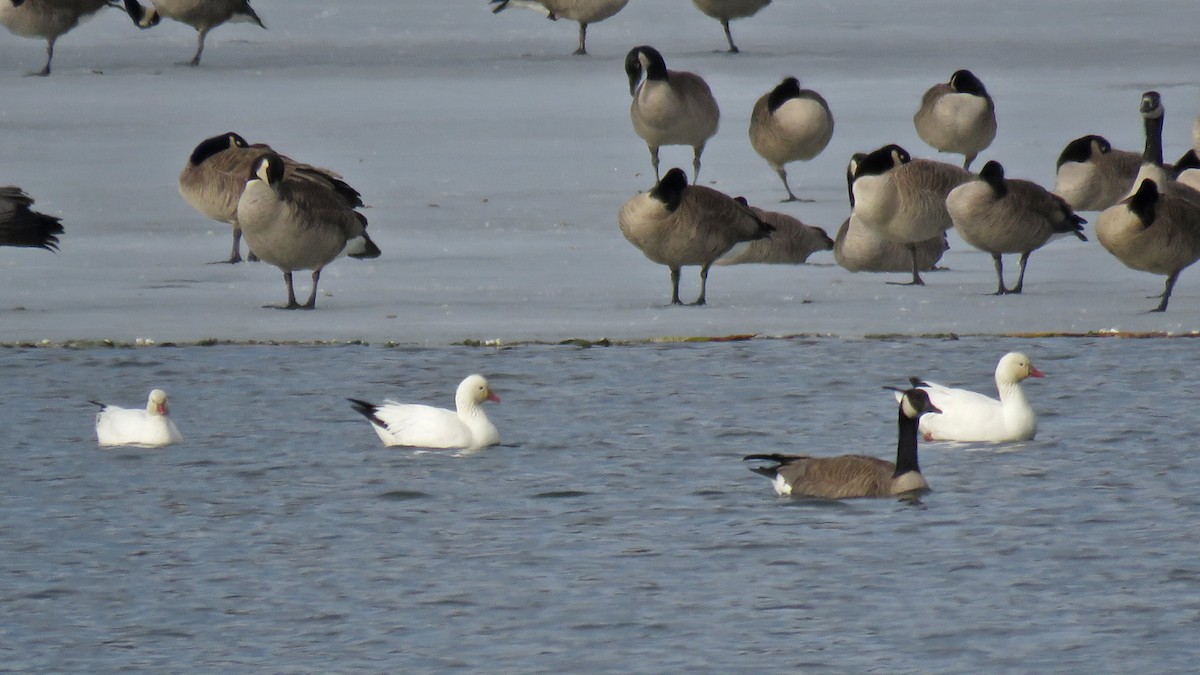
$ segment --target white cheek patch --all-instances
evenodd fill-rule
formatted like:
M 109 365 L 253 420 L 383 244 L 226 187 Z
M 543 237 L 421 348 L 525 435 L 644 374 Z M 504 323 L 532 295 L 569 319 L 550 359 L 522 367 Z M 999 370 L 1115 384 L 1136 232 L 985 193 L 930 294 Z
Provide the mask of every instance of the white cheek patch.
M 792 492 L 792 488 L 781 475 L 776 474 L 772 482 L 774 488 L 778 495 L 783 496 L 790 496 Z

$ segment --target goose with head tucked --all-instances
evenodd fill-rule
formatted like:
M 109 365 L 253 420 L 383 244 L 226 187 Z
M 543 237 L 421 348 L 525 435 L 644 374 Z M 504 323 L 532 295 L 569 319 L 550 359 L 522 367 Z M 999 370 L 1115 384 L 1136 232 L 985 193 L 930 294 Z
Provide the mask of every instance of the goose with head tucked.
M 1200 190 L 1200 115 L 1198 115 L 1193 124 L 1192 135 L 1192 146 L 1174 165 L 1176 181 L 1195 189 Z
M 39 248 L 54 252 L 58 250 L 59 237 L 64 231 L 59 218 L 31 210 L 34 200 L 17 186 L 0 187 L 0 246 L 31 248 Z
M 500 402 L 499 397 L 493 392 L 485 376 L 475 374 L 467 377 L 458 386 L 455 397 L 456 409 L 452 411 L 422 404 L 409 404 L 386 400 L 379 405 L 356 399 L 349 399 L 354 409 L 368 419 L 385 446 L 397 446 L 474 451 L 499 443 L 498 430 L 488 417 L 482 405 L 486 401 Z
M 1062 197 L 1076 210 L 1101 211 L 1117 203 L 1129 193 L 1141 164 L 1141 155 L 1135 152 L 1114 149 L 1105 137 L 1097 135 L 1086 135 L 1072 141 L 1066 145 L 1057 160 L 1054 193 Z
M 94 401 L 90 402 L 101 407 L 95 418 L 95 428 L 99 445 L 104 447 L 129 445 L 145 447 L 161 447 L 182 441 L 182 437 L 176 426 L 169 416 L 166 393 L 160 389 L 153 389 L 149 395 L 147 405 L 144 409 L 127 409 Z
M 999 396 L 999 400 L 965 389 L 953 388 L 913 377 L 912 384 L 928 394 L 930 399 L 942 412 L 940 416 L 923 418 L 920 423 L 920 430 L 926 440 L 973 442 L 1011 442 L 1033 440 L 1037 431 L 1037 416 L 1027 399 L 1020 383 L 1029 377 L 1042 378 L 1045 374 L 1036 368 L 1025 354 L 1011 352 L 1002 357 L 996 367 L 994 379 Z
M 709 270 L 713 263 L 739 243 L 765 238 L 771 235 L 775 228 L 757 216 L 751 208 L 729 196 L 704 186 L 688 185 L 686 175 L 682 169 L 672 168 L 652 190 L 634 196 L 623 205 L 618 215 L 618 224 L 623 235 L 652 261 L 669 267 L 673 289 L 671 304 L 683 305 L 679 297 L 680 269 L 687 265 L 700 265 L 700 295 L 693 305 L 706 305 L 706 283 Z
M 105 7 L 114 6 L 110 0 L 0 0 L 0 23 L 16 36 L 45 39 L 47 43 L 45 64 L 42 70 L 27 74 L 31 76 L 46 76 L 50 74 L 55 44 L 59 38 Z
M 899 393 L 898 438 L 895 463 L 867 455 L 845 455 L 829 457 L 777 454 L 759 454 L 746 456 L 743 461 L 766 462 L 770 464 L 750 467 L 752 471 L 770 478 L 777 495 L 784 496 L 836 499 L 874 497 L 916 496 L 930 489 L 920 469 L 918 453 L 918 420 L 928 419 L 927 414 L 938 415 L 941 411 L 923 390 L 913 388 Z
M 488 0 L 493 6 L 492 13 L 498 13 L 510 6 L 527 8 L 546 15 L 550 20 L 565 19 L 575 21 L 579 23 L 578 47 L 573 55 L 586 55 L 586 32 L 589 24 L 597 23 L 613 16 L 627 5 L 628 0 Z
M 771 0 L 692 0 L 694 5 L 704 14 L 719 21 L 723 28 L 729 47 L 728 52 L 733 53 L 740 53 L 739 49 L 735 44 L 732 38 L 729 24 L 731 20 L 750 17 L 754 15 L 760 10 L 770 4 Z
M 770 237 L 737 244 L 717 261 L 717 265 L 760 264 L 804 264 L 813 253 L 832 250 L 834 243 L 823 229 L 805 223 L 791 215 L 748 206 L 760 219 L 773 227 Z M 736 198 L 740 203 L 742 198 Z
M 973 178 L 969 172 L 952 164 L 922 159 L 913 160 L 905 149 L 893 143 L 867 154 L 855 164 L 850 189 L 852 211 L 861 223 L 880 237 L 901 243 L 909 250 L 912 280 L 903 285 L 925 285 L 920 276 L 917 247 L 928 240 L 943 235 L 953 224 L 946 209 L 946 198 L 952 189 Z
M 966 182 L 950 192 L 945 204 L 957 231 L 967 243 L 992 255 L 998 280 L 996 295 L 1021 294 L 1028 259 L 1033 251 L 1055 238 L 1068 235 L 1087 241 L 1083 231 L 1084 219 L 1078 216 L 1062 198 L 1027 180 L 1006 178 L 1003 167 L 999 162 L 989 161 L 984 165 L 977 179 Z M 1016 285 L 1009 289 L 1004 283 L 1002 257 L 1004 253 L 1020 253 L 1020 271 Z
M 647 143 L 657 181 L 659 177 L 659 147 L 666 145 L 686 145 L 694 148 L 693 183 L 697 180 L 701 164 L 700 158 L 707 142 L 718 130 L 720 114 L 718 105 L 707 83 L 699 76 L 690 72 L 668 70 L 661 54 L 652 47 L 644 45 L 633 48 L 627 55 L 625 64 L 632 100 L 630 114 L 635 132 Z
M 981 81 L 970 70 L 959 70 L 954 72 L 948 82 L 936 84 L 925 92 L 918 110 L 914 116 L 914 125 L 920 138 L 938 151 L 964 155 L 963 169 L 968 169 L 977 155 L 989 146 L 995 138 L 997 127 L 994 102 Z
M 207 34 L 213 29 L 225 23 L 248 22 L 265 29 L 266 27 L 247 0 L 150 0 L 151 5 L 149 9 L 142 7 L 138 0 L 124 0 L 127 12 L 137 27 L 145 29 L 158 25 L 163 17 L 188 25 L 197 31 L 197 48 L 192 59 L 179 65 L 199 66 Z
M 826 100 L 814 90 L 802 88 L 796 77 L 788 77 L 772 90 L 758 99 L 752 110 L 749 129 L 749 138 L 754 149 L 781 178 L 788 196 L 785 201 L 800 201 L 789 186 L 785 164 L 796 161 L 809 161 L 821 153 L 831 140 L 834 129 L 834 120 Z
M 249 247 L 260 259 L 277 267 L 283 272 L 287 293 L 287 302 L 281 309 L 314 309 L 321 272 L 326 265 L 344 254 L 359 259 L 378 258 L 382 253 L 367 233 L 367 219 L 332 189 L 320 183 L 287 176 L 284 159 L 273 152 L 265 152 L 254 162 L 238 204 L 236 217 Z M 306 304 L 297 304 L 291 274 L 297 270 L 312 270 L 312 287 Z

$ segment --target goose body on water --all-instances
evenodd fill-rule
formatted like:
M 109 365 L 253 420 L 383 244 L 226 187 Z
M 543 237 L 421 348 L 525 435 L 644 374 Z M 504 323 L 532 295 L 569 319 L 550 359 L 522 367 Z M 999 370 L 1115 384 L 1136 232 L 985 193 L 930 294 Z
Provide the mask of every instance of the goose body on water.
M 325 266 L 342 255 L 363 259 L 380 257 L 381 252 L 367 234 L 367 219 L 353 208 L 334 190 L 318 182 L 287 176 L 283 157 L 268 152 L 256 159 L 238 203 L 236 216 L 248 246 L 262 260 L 276 266 L 283 272 L 288 299 L 282 309 L 314 309 L 320 274 Z M 304 306 L 296 302 L 291 274 L 298 270 L 312 270 L 312 290 Z
M 1029 377 L 1040 378 L 1044 376 L 1023 353 L 1011 352 L 1001 358 L 995 370 L 995 380 L 999 400 L 966 389 L 952 388 L 914 377 L 913 384 L 927 393 L 933 404 L 942 411 L 940 416 L 922 418 L 919 428 L 926 440 L 973 442 L 1010 442 L 1032 440 L 1037 433 L 1037 416 L 1027 399 L 1020 383 Z
M 803 264 L 815 252 L 833 250 L 834 243 L 822 228 L 806 224 L 794 217 L 780 212 L 768 211 L 751 206 L 751 210 L 762 220 L 774 228 L 769 237 L 737 244 L 717 261 L 717 265 L 758 264 Z
M 784 201 L 799 201 L 789 186 L 785 165 L 790 162 L 811 160 L 821 153 L 831 140 L 834 129 L 834 120 L 826 100 L 815 91 L 801 88 L 799 81 L 793 77 L 788 77 L 772 90 L 758 99 L 752 110 L 749 128 L 749 137 L 753 148 L 779 176 L 789 197 Z
M 947 195 L 946 206 L 956 230 L 967 243 L 992 255 L 998 279 L 997 295 L 1022 293 L 1027 260 L 1032 252 L 1056 237 L 1070 235 L 1087 242 L 1083 229 L 1084 219 L 1075 214 L 1065 200 L 1030 181 L 1006 178 L 1002 165 L 992 160 L 985 164 L 978 177 L 955 188 Z M 1020 272 L 1016 285 L 1010 289 L 1004 283 L 1002 257 L 1006 253 L 1020 253 Z
M 466 377 L 458 386 L 455 397 L 456 409 L 452 411 L 421 404 L 409 404 L 386 400 L 378 405 L 356 399 L 349 399 L 354 409 L 368 419 L 385 446 L 401 446 L 444 449 L 478 450 L 499 443 L 499 432 L 488 417 L 482 405 L 486 401 L 499 402 L 499 397 L 492 391 L 486 378 L 477 374 Z
M 165 17 L 189 26 L 197 31 L 197 48 L 191 60 L 183 63 L 192 66 L 198 66 L 204 49 L 207 34 L 213 29 L 225 23 L 244 22 L 254 23 L 261 28 L 267 28 L 247 0 L 150 0 L 151 5 L 149 9 L 144 8 L 137 0 L 124 0 L 127 12 L 136 25 L 141 28 L 149 28 L 157 25 Z
M 186 202 L 196 210 L 210 219 L 231 224 L 233 231 L 233 241 L 230 257 L 224 262 L 235 263 L 241 262 L 240 244 L 242 232 L 237 220 L 237 207 L 253 164 L 261 156 L 274 150 L 266 144 L 250 144 L 237 133 L 229 132 L 202 140 L 190 155 L 178 177 L 179 192 Z M 333 190 L 351 209 L 363 206 L 361 195 L 335 172 L 296 161 L 281 154 L 285 167 L 285 178 L 310 181 Z M 255 255 L 250 251 L 250 260 L 256 260 Z
M 34 200 L 20 188 L 13 186 L 0 187 L 0 246 L 39 248 L 56 252 L 58 248 L 58 238 L 64 231 L 59 218 L 31 210 Z
M 586 55 L 586 33 L 588 24 L 597 23 L 613 16 L 627 5 L 628 0 L 488 0 L 493 6 L 492 13 L 497 13 L 511 6 L 522 7 L 540 12 L 553 21 L 561 18 L 578 22 L 579 26 L 578 45 L 575 55 Z
M 1141 164 L 1141 155 L 1135 152 L 1114 149 L 1106 138 L 1096 135 L 1088 135 L 1073 140 L 1065 146 L 1056 163 L 1056 180 L 1053 192 L 1064 198 L 1075 210 L 1101 211 L 1117 203 L 1129 193 Z
M 145 447 L 160 447 L 182 441 L 182 437 L 176 426 L 169 416 L 166 393 L 160 389 L 155 389 L 150 392 L 147 405 L 144 409 L 128 409 L 92 401 L 101 408 L 96 415 L 95 428 L 99 445 L 104 447 L 129 445 Z
M 757 216 L 750 207 L 718 191 L 702 186 L 688 185 L 686 175 L 682 169 L 672 168 L 653 189 L 630 198 L 619 211 L 618 222 L 622 234 L 652 261 L 666 266 L 670 269 L 672 288 L 671 304 L 683 304 L 679 297 L 680 268 L 689 265 L 700 265 L 701 290 L 695 305 L 704 305 L 706 301 L 706 283 L 710 266 L 738 243 L 752 241 L 770 236 L 775 228 Z
M 661 54 L 652 47 L 643 45 L 634 48 L 626 55 L 625 66 L 632 97 L 630 112 L 634 130 L 646 142 L 650 152 L 656 180 L 659 180 L 659 147 L 666 145 L 686 145 L 694 148 L 693 183 L 697 180 L 701 164 L 700 158 L 707 142 L 718 130 L 720 114 L 718 105 L 707 83 L 699 76 L 690 72 L 668 70 Z
M 913 495 L 929 490 L 929 485 L 920 470 L 918 452 L 918 419 L 927 419 L 927 413 L 937 414 L 941 412 L 924 391 L 914 388 L 900 393 L 896 462 L 891 462 L 868 455 L 847 455 L 824 457 L 802 455 L 764 454 L 748 455 L 743 460 L 770 463 L 762 466 L 755 466 L 750 469 L 770 479 L 777 494 L 783 496 L 835 499 Z
M 692 0 L 694 5 L 704 14 L 717 20 L 721 23 L 729 46 L 729 53 L 739 53 L 739 49 L 733 41 L 729 24 L 733 19 L 745 18 L 755 15 L 758 11 L 770 4 L 771 0 Z
M 46 76 L 50 74 L 55 44 L 60 37 L 74 28 L 82 21 L 91 17 L 100 10 L 111 5 L 110 0 L 0 0 L 0 25 L 4 25 L 13 34 L 24 37 L 45 39 L 47 43 L 45 64 L 42 70 L 30 73 L 31 76 Z
M 997 127 L 994 102 L 981 81 L 970 70 L 959 70 L 954 72 L 948 82 L 936 84 L 925 92 L 918 110 L 914 116 L 914 125 L 920 138 L 938 151 L 964 155 L 963 169 L 968 169 L 977 155 L 989 146 L 995 138 Z
M 892 144 L 867 154 L 855 164 L 850 188 L 852 210 L 862 224 L 881 237 L 899 242 L 908 248 L 912 275 L 911 285 L 923 285 L 916 248 L 920 243 L 944 234 L 953 224 L 946 208 L 946 198 L 950 191 L 974 177 L 971 173 L 955 165 L 923 159 L 914 160 L 902 147 Z

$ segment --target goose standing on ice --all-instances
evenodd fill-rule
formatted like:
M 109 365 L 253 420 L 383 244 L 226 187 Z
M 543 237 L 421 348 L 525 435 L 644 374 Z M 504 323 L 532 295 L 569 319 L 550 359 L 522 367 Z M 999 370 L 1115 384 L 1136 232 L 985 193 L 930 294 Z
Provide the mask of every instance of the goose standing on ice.
M 54 252 L 58 250 L 59 237 L 64 231 L 59 218 L 34 211 L 30 208 L 35 201 L 17 186 L 0 187 L 0 246 L 39 248 Z
M 717 265 L 760 264 L 803 264 L 815 252 L 833 250 L 834 243 L 823 229 L 809 225 L 790 215 L 749 206 L 757 217 L 774 228 L 769 238 L 739 243 L 716 261 Z
M 477 374 L 466 377 L 458 386 L 455 397 L 456 410 L 452 411 L 421 404 L 404 404 L 389 400 L 377 405 L 357 399 L 349 399 L 354 409 L 368 419 L 385 446 L 402 446 L 443 449 L 460 449 L 471 451 L 497 444 L 499 440 L 498 430 L 488 417 L 482 406 L 483 401 L 500 402 L 499 397 L 492 391 L 486 378 Z
M 972 174 L 954 165 L 923 159 L 914 160 L 901 146 L 891 144 L 868 154 L 855 164 L 850 190 L 852 211 L 864 225 L 879 236 L 905 245 L 909 252 L 912 280 L 902 285 L 925 285 L 919 274 L 918 245 L 932 238 L 942 236 L 953 224 L 946 209 L 946 198 L 951 190 L 972 178 Z
M 110 4 L 109 0 L 0 0 L 0 24 L 4 25 L 13 34 L 24 37 L 45 39 L 47 43 L 47 58 L 42 71 L 29 73 L 30 76 L 46 76 L 50 75 L 55 43 L 60 37 L 74 28 L 84 19 L 89 18 L 97 12 Z
M 254 23 L 261 28 L 267 28 L 250 5 L 248 0 L 151 0 L 151 6 L 148 10 L 140 5 L 138 0 L 124 0 L 127 12 L 138 28 L 149 28 L 159 24 L 163 16 L 189 26 L 198 32 L 196 51 L 192 59 L 179 65 L 199 66 L 207 34 L 214 28 L 225 23 L 244 22 Z
M 720 114 L 718 105 L 707 83 L 699 76 L 690 72 L 668 70 L 661 54 L 652 47 L 643 45 L 633 48 L 627 55 L 625 63 L 632 99 L 630 114 L 635 132 L 648 144 L 657 182 L 660 178 L 659 169 L 659 148 L 664 145 L 688 145 L 694 149 L 693 182 L 697 180 L 701 164 L 700 158 L 707 142 L 718 130 Z
M 1021 294 L 1027 261 L 1032 252 L 1058 236 L 1071 235 L 1087 242 L 1082 226 L 1086 221 L 1074 213 L 1065 200 L 1029 180 L 1006 179 L 1003 168 L 998 162 L 990 161 L 984 165 L 977 179 L 964 183 L 950 192 L 946 201 L 946 207 L 957 231 L 967 243 L 992 255 L 998 279 L 996 295 Z M 1020 271 L 1016 285 L 1009 290 L 1004 283 L 1002 257 L 1004 253 L 1020 253 Z
M 1053 192 L 1064 198 L 1075 210 L 1101 211 L 1115 204 L 1129 194 L 1141 163 L 1141 155 L 1135 152 L 1113 149 L 1108 140 L 1099 135 L 1088 135 L 1073 140 L 1065 146 L 1056 163 L 1056 180 Z
M 771 465 L 751 467 L 752 471 L 768 477 L 778 495 L 832 499 L 915 495 L 929 490 L 929 485 L 920 471 L 918 453 L 918 420 L 928 419 L 927 413 L 937 414 L 942 412 L 923 390 L 913 388 L 899 393 L 898 438 L 895 463 L 865 455 L 845 455 L 829 457 L 776 454 L 747 455 L 743 461 L 771 462 Z
M 935 85 L 926 91 L 922 98 L 921 104 L 914 116 L 914 125 L 920 138 L 938 151 L 964 155 L 963 169 L 968 169 L 978 153 L 990 146 L 997 132 L 994 102 L 981 81 L 969 70 L 955 71 L 948 82 Z
M 579 25 L 579 45 L 573 55 L 586 55 L 586 32 L 588 24 L 597 23 L 613 16 L 627 5 L 628 0 L 488 0 L 494 6 L 493 13 L 498 13 L 510 6 L 522 7 L 543 13 L 551 20 L 564 19 L 576 21 Z
M 775 228 L 758 217 L 749 207 L 718 191 L 702 186 L 688 186 L 685 171 L 673 167 L 651 191 L 634 196 L 623 205 L 618 215 L 619 226 L 623 235 L 652 261 L 669 267 L 673 289 L 671 304 L 683 305 L 679 297 L 680 269 L 686 265 L 700 265 L 700 294 L 694 305 L 704 305 L 706 301 L 706 283 L 709 269 L 714 262 L 739 243 L 768 237 Z
M 274 152 L 270 146 L 263 144 L 249 145 L 244 138 L 232 131 L 203 140 L 196 146 L 179 174 L 178 187 L 181 195 L 190 206 L 210 219 L 231 224 L 233 231 L 233 242 L 230 256 L 224 263 L 241 263 L 240 244 L 242 232 L 237 220 L 237 206 L 246 183 L 246 178 L 256 160 L 267 152 Z M 361 195 L 335 172 L 295 161 L 280 154 L 285 163 L 285 177 L 311 181 L 328 187 L 341 197 L 349 208 L 363 207 Z M 249 260 L 258 260 L 253 252 L 249 252 Z
M 788 194 L 786 201 L 799 201 L 789 186 L 785 165 L 790 162 L 811 160 L 821 153 L 829 143 L 834 130 L 834 120 L 827 103 L 821 95 L 809 89 L 802 89 L 797 78 L 788 77 L 772 90 L 758 99 L 752 110 L 749 131 L 749 138 L 754 149 L 780 177 Z
M 722 26 L 729 45 L 728 52 L 733 53 L 739 53 L 740 51 L 733 41 L 730 30 L 729 22 L 734 19 L 751 17 L 764 7 L 770 4 L 771 0 L 692 0 L 694 5 L 704 14 L 719 21 Z
M 1032 440 L 1037 433 L 1037 416 L 1025 395 L 1020 383 L 1029 377 L 1040 378 L 1045 377 L 1024 354 L 1013 352 L 1001 357 L 995 371 L 995 381 L 999 396 L 999 400 L 969 390 L 953 388 L 913 378 L 913 384 L 927 393 L 933 404 L 941 410 L 941 416 L 922 418 L 919 428 L 926 440 L 973 442 L 1008 442 Z
M 93 401 L 100 409 L 96 416 L 95 428 L 100 446 L 113 446 L 132 445 L 146 447 L 160 447 L 182 441 L 182 436 L 169 416 L 166 393 L 159 388 L 150 392 L 146 409 L 128 409 Z
M 281 309 L 314 309 L 320 273 L 326 265 L 342 255 L 363 259 L 380 257 L 381 252 L 367 234 L 367 219 L 352 207 L 334 190 L 318 182 L 287 176 L 283 157 L 267 152 L 254 162 L 238 204 L 236 216 L 249 248 L 263 260 L 282 270 L 287 290 L 287 302 Z M 304 306 L 296 302 L 291 274 L 297 270 L 312 270 L 312 290 Z

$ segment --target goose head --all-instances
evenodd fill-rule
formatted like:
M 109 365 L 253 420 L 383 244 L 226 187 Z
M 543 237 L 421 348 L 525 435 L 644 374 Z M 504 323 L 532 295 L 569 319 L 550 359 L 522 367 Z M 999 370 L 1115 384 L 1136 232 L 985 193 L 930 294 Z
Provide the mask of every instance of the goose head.
M 632 48 L 626 57 L 624 66 L 629 82 L 629 86 L 631 97 L 635 93 L 644 72 L 647 80 L 667 80 L 667 69 L 662 55 L 653 47 L 645 45 Z
M 248 183 L 255 181 L 262 181 L 272 188 L 277 194 L 284 177 L 285 167 L 283 159 L 277 154 L 269 152 L 260 156 L 253 164 L 248 179 Z
M 987 162 L 980 171 L 979 178 L 985 182 L 991 187 L 997 198 L 1001 198 L 1007 194 L 1007 186 L 1005 182 L 1005 174 L 1002 165 L 998 162 L 993 160 Z
M 794 77 L 787 77 L 778 85 L 771 92 L 768 97 L 767 103 L 769 111 L 773 113 L 788 100 L 799 98 L 801 87 L 798 79 Z
M 1128 208 L 1138 219 L 1142 225 L 1142 229 L 1148 228 L 1155 222 L 1158 202 L 1160 196 L 1157 184 L 1153 179 L 1145 179 L 1139 184 L 1136 191 L 1125 202 Z
M 195 148 L 189 158 L 189 163 L 195 167 L 214 155 L 227 149 L 238 148 L 246 148 L 250 145 L 238 134 L 231 131 L 202 140 Z
M 464 379 L 457 388 L 455 400 L 457 408 L 461 410 L 472 408 L 486 401 L 500 402 L 500 398 L 492 391 L 486 378 L 478 374 L 473 374 Z
M 1106 154 L 1112 151 L 1111 143 L 1101 135 L 1086 135 L 1072 141 L 1065 146 L 1056 163 L 1056 170 L 1066 163 L 1084 163 L 1099 155 Z
M 1145 143 L 1142 162 L 1157 165 L 1163 164 L 1162 133 L 1165 113 L 1160 94 L 1156 91 L 1147 91 L 1142 96 L 1139 111 L 1144 120 L 1145 134 Z
M 1031 377 L 1040 378 L 1044 377 L 1044 373 L 1036 368 L 1028 357 L 1022 353 L 1012 352 L 1002 357 L 997 366 L 995 374 L 997 385 L 1017 383 Z
M 853 210 L 855 200 L 853 190 L 853 184 L 858 165 L 867 157 L 867 154 L 862 152 L 853 154 L 848 164 L 846 174 L 846 178 L 849 196 L 849 204 Z
M 668 212 L 674 212 L 681 204 L 684 192 L 688 185 L 686 173 L 677 166 L 668 171 L 654 188 L 650 192 L 650 197 L 663 203 Z
M 948 84 L 955 92 L 960 93 L 970 94 L 987 98 L 988 96 L 986 89 L 982 82 L 970 70 L 960 69 L 952 74 Z
M 902 392 L 900 403 L 901 414 L 909 420 L 918 420 L 922 414 L 939 414 L 943 412 L 933 404 L 925 390 L 917 388 L 911 388 Z
M 153 416 L 167 416 L 169 412 L 167 404 L 167 396 L 164 390 L 159 389 L 155 389 L 150 392 L 147 407 L 147 412 Z
M 140 28 L 149 28 L 157 25 L 161 22 L 161 17 L 156 6 L 151 5 L 148 10 L 140 5 L 137 0 L 123 0 L 127 13 L 133 22 Z M 14 0 L 14 5 L 20 4 Z

